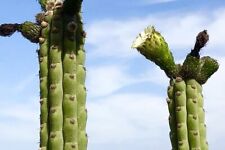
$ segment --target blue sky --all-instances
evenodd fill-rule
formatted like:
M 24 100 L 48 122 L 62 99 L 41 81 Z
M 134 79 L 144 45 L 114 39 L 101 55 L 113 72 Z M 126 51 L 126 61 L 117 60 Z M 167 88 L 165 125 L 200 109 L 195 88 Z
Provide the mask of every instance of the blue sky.
M 217 59 L 220 64 L 220 70 L 203 86 L 204 91 L 209 147 L 214 150 L 224 150 L 225 146 L 224 140 L 225 138 L 225 108 L 224 94 L 225 84 L 224 76 L 225 72 L 225 32 L 224 28 L 225 24 L 225 2 L 221 0 L 208 1 L 184 0 L 125 0 L 116 2 L 112 0 L 94 0 L 84 1 L 83 6 L 83 15 L 87 37 L 86 43 L 87 59 L 86 63 L 87 71 L 87 77 L 86 84 L 88 91 L 87 106 L 89 115 L 88 120 L 87 130 L 89 138 L 89 150 L 143 150 L 147 149 L 170 150 L 169 130 L 168 121 L 168 113 L 166 101 L 166 89 L 169 81 L 161 70 L 142 56 L 135 50 L 131 48 L 131 44 L 140 31 L 149 25 L 154 25 L 166 39 L 177 62 L 182 62 L 186 55 L 194 45 L 196 34 L 204 29 L 208 30 L 210 37 L 210 41 L 200 54 L 205 55 L 209 55 Z M 39 97 L 38 64 L 36 49 L 38 49 L 38 45 L 29 43 L 27 40 L 22 38 L 20 34 L 16 33 L 10 38 L 4 38 L 0 37 L 0 66 L 1 70 L 0 81 L 1 100 L 0 101 L 0 141 L 1 149 L 10 150 L 27 150 L 38 149 L 39 133 Z M 19 2 L 15 0 L 1 1 L 0 10 L 0 23 L 19 23 L 28 20 L 34 20 L 34 15 L 40 11 L 37 1 L 24 0 Z

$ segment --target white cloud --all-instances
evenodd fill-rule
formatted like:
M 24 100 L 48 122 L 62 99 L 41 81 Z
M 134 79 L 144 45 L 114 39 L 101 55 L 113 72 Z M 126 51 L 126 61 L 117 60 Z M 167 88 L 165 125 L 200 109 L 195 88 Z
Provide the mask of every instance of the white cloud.
M 116 95 L 104 98 L 97 101 L 88 103 L 88 112 L 89 116 L 88 125 L 88 131 L 90 140 L 90 144 L 96 144 L 117 143 L 115 144 L 126 142 L 130 140 L 146 139 L 154 137 L 157 138 L 159 137 L 158 133 L 159 133 L 161 129 L 167 130 L 168 126 L 167 121 L 168 116 L 167 111 L 166 101 L 160 97 L 156 97 L 152 95 L 144 94 L 136 94 L 124 94 Z M 163 133 L 166 135 L 168 133 Z M 116 149 L 116 147 L 113 148 Z
M 126 85 L 130 82 L 133 82 L 133 79 L 128 75 L 123 72 L 124 68 L 115 65 L 113 66 L 106 65 L 108 66 L 99 66 L 91 67 L 87 73 L 87 82 L 88 92 L 89 92 L 91 96 L 100 96 L 110 94 L 115 91 Z
M 19 82 L 15 84 L 17 85 L 15 85 L 13 90 L 16 90 L 14 91 L 18 93 L 21 92 L 26 89 L 26 87 L 32 84 L 34 83 L 32 82 L 36 81 L 34 80 L 38 78 L 36 74 L 35 76 L 35 73 L 33 73 L 28 76 L 24 78 L 25 79 Z
M 194 46 L 195 38 L 198 32 L 207 28 L 210 35 L 210 41 L 207 48 L 211 49 L 216 47 L 225 48 L 225 45 L 223 39 L 225 39 L 225 31 L 223 28 L 225 25 L 224 17 L 225 19 L 225 9 L 224 9 L 215 10 L 204 12 L 200 12 L 181 13 L 177 14 L 177 13 L 162 14 L 150 15 L 146 17 L 140 18 L 132 18 L 125 20 L 117 21 L 119 20 L 104 20 L 95 22 L 88 26 L 87 30 L 88 34 L 87 43 L 92 47 L 90 52 L 88 52 L 90 58 L 107 57 L 120 57 L 132 58 L 139 54 L 135 52 L 135 50 L 130 48 L 132 43 L 135 38 L 143 29 L 149 25 L 154 25 L 156 29 L 160 31 L 166 40 L 169 44 L 172 51 L 180 49 L 184 52 L 184 56 Z M 221 52 L 223 50 L 217 50 Z
M 129 86 L 133 84 L 144 82 L 149 82 L 149 84 L 153 83 L 158 85 L 163 86 L 168 83 L 168 79 L 163 71 L 158 68 L 152 69 L 146 70 L 148 71 L 143 71 L 142 73 L 133 75 L 134 74 L 129 73 L 126 67 L 121 67 L 121 63 L 117 65 L 103 65 L 91 67 L 90 68 L 87 72 L 87 84 L 88 94 L 92 97 L 104 96 L 112 94 L 122 88 Z
M 29 149 L 36 149 L 38 148 L 39 136 L 39 103 L 36 97 L 29 100 L 31 101 L 26 103 L 22 102 L 18 102 L 7 100 L 7 102 L 5 101 L 0 101 L 0 107 L 1 105 L 0 114 L 0 121 L 1 119 L 0 128 L 0 144 L 2 147 L 2 149 L 6 149 L 10 150 L 14 149 L 23 150 L 28 148 Z

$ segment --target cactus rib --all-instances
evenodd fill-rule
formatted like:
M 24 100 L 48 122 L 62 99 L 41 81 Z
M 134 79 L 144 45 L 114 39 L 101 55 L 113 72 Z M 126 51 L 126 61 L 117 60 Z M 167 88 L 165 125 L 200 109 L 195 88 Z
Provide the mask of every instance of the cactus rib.
M 77 87 L 78 91 L 77 95 L 78 105 L 78 118 L 79 136 L 79 141 L 78 146 L 79 144 L 79 150 L 87 150 L 87 143 L 88 143 L 86 131 L 87 112 L 86 107 L 86 93 L 85 82 L 86 70 L 84 66 L 85 60 L 85 52 L 84 47 L 85 37 L 85 33 L 83 29 L 83 24 L 82 20 L 81 15 L 82 14 L 78 13 L 76 15 L 77 28 L 76 39 L 77 39 L 76 46 L 77 52 L 76 50 L 76 55 L 77 63 L 76 61 L 77 71 Z
M 201 148 L 200 144 L 200 140 L 199 123 L 198 106 L 198 96 L 197 85 L 198 87 L 196 80 L 192 79 L 186 81 L 186 86 L 187 104 L 187 119 L 188 133 L 189 143 L 190 149 L 199 149 Z
M 77 82 L 76 75 L 77 77 L 76 58 L 76 36 L 75 38 L 77 26 L 73 16 L 64 15 L 64 38 L 63 63 L 63 91 L 64 89 L 63 103 L 64 127 L 63 125 L 64 143 L 64 150 L 71 150 L 73 146 L 74 148 L 72 149 L 76 150 L 80 149 L 78 146 L 78 137 L 79 133 L 78 126 L 78 107 L 77 92 L 78 90 L 76 86 Z
M 48 131 L 49 133 L 48 112 L 49 112 L 48 105 L 49 101 L 48 100 L 48 59 L 49 41 L 50 27 L 52 14 L 53 13 L 49 12 L 45 14 L 47 15 L 41 23 L 42 27 L 41 33 L 41 37 L 39 39 L 40 46 L 40 50 L 38 51 L 40 71 L 39 77 L 40 79 L 40 96 L 41 102 L 40 100 L 41 106 L 41 110 L 40 121 L 41 125 L 40 136 L 40 148 L 43 149 L 47 149 L 49 135 Z
M 51 25 L 50 41 L 49 58 L 49 111 L 49 133 L 50 135 L 49 142 L 48 146 L 49 150 L 63 150 L 63 119 L 62 104 L 63 96 L 62 77 L 63 72 L 62 67 L 62 62 L 61 58 L 62 52 L 62 35 L 63 29 L 62 31 L 63 24 L 62 26 L 61 10 L 61 6 L 57 3 L 56 3 L 53 9 L 53 15 Z
M 177 140 L 177 134 L 176 117 L 175 108 L 174 91 L 174 81 L 175 80 L 171 79 L 170 84 L 167 90 L 168 97 L 167 101 L 169 113 L 169 119 L 170 133 L 169 133 L 172 146 L 172 150 L 176 150 L 178 149 Z

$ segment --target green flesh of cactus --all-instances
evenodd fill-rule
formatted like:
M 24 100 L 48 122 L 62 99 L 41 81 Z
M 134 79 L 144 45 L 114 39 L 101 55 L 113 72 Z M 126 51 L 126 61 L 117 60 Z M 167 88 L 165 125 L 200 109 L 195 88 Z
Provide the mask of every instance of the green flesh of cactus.
M 42 28 L 41 33 L 41 37 L 39 37 L 40 48 L 39 52 L 40 68 L 40 76 L 41 84 L 40 82 L 41 96 L 41 115 L 40 148 L 42 150 L 87 150 L 87 146 L 86 123 L 87 119 L 86 102 L 86 93 L 85 82 L 86 70 L 84 66 L 85 61 L 84 40 L 85 36 L 83 29 L 83 24 L 81 19 L 80 10 L 78 12 L 77 7 L 67 7 L 72 9 L 74 13 L 66 13 L 64 5 L 60 2 L 52 3 L 47 2 L 45 6 L 46 10 L 44 19 L 40 21 Z M 82 3 L 78 2 L 78 6 Z M 76 1 L 72 0 L 73 4 Z
M 62 41 L 63 29 L 63 24 L 62 19 L 60 15 L 61 9 L 60 7 L 56 7 L 53 11 L 53 15 L 51 25 L 50 41 L 49 58 L 49 131 L 50 135 L 49 142 L 49 149 L 52 150 L 62 150 L 63 148 L 63 111 L 62 107 L 63 95 L 63 81 L 62 77 L 63 73 L 62 64 L 62 60 L 61 58 L 63 45 Z
M 64 82 L 63 84 L 64 90 L 63 109 L 64 117 L 64 125 L 63 129 L 64 137 L 64 150 L 69 150 L 73 148 L 74 150 L 78 150 L 79 149 L 78 142 L 78 136 L 79 132 L 78 127 L 78 110 L 77 93 L 78 89 L 76 87 L 77 82 L 76 78 L 77 74 L 76 60 L 77 62 L 76 55 L 76 36 L 75 38 L 77 27 L 76 23 L 74 20 L 73 16 L 64 16 L 64 45 L 63 62 L 63 66 L 64 74 L 63 78 Z
M 77 91 L 78 107 L 78 118 L 79 136 L 79 141 L 78 146 L 79 144 L 79 150 L 85 150 L 87 149 L 87 145 L 88 139 L 87 141 L 86 126 L 87 117 L 86 102 L 86 93 L 85 82 L 86 70 L 84 66 L 85 60 L 85 52 L 84 47 L 85 33 L 83 29 L 83 24 L 82 20 L 81 15 L 79 12 L 76 16 L 77 24 L 77 32 L 76 37 L 77 41 L 76 43 L 77 49 L 77 53 L 76 57 L 77 61 L 76 63 L 77 71 L 77 85 L 78 93 Z
M 133 43 L 132 48 L 137 48 L 138 51 L 148 59 L 152 61 L 156 64 L 163 70 L 165 71 L 165 72 L 168 77 L 175 77 L 177 73 L 177 68 L 175 64 L 173 56 L 168 47 L 168 45 L 165 41 L 161 34 L 154 29 L 154 27 L 149 26 L 141 33 L 139 35 Z
M 202 84 L 206 83 L 207 80 L 218 70 L 219 66 L 216 60 L 208 56 L 200 58 L 195 56 L 199 56 L 198 52 L 201 49 L 194 49 L 192 53 L 188 54 L 183 64 L 175 65 L 173 57 L 169 49 L 167 44 L 162 36 L 152 27 L 148 27 L 137 37 L 132 46 L 133 48 L 137 48 L 138 51 L 148 59 L 158 65 L 166 74 L 170 79 L 170 85 L 167 91 L 168 96 L 167 101 L 169 113 L 170 138 L 171 142 L 172 150 L 208 150 L 208 144 L 206 139 L 206 135 L 205 114 L 203 107 Z M 199 33 L 197 37 L 195 48 L 203 47 L 208 40 L 208 36 L 206 30 Z
M 49 112 L 48 107 L 48 58 L 49 40 L 49 33 L 51 21 L 52 13 L 48 13 L 48 15 L 46 15 L 45 19 L 46 20 L 41 22 L 42 27 L 41 36 L 39 39 L 40 43 L 40 50 L 38 51 L 39 57 L 40 75 L 39 73 L 40 81 L 40 96 L 41 102 L 40 100 L 41 106 L 41 110 L 40 121 L 41 125 L 40 136 L 40 148 L 43 150 L 47 148 L 49 135 L 48 134 L 49 131 L 48 126 L 49 128 L 48 120 L 48 116 Z
M 38 43 L 39 35 L 40 37 L 41 28 L 40 26 L 34 23 L 27 21 L 23 23 L 24 24 L 19 25 L 18 29 L 19 33 L 20 31 L 22 35 L 29 40 L 34 43 Z
M 204 112 L 203 105 L 202 88 L 200 84 L 196 80 L 192 79 L 186 81 L 182 80 L 179 76 L 176 80 L 171 80 L 170 85 L 168 88 L 168 100 L 167 98 L 169 112 L 170 116 L 169 115 L 170 134 L 171 144 L 173 150 L 181 150 L 179 149 L 186 150 L 192 149 L 207 150 L 208 148 L 206 137 L 206 132 Z

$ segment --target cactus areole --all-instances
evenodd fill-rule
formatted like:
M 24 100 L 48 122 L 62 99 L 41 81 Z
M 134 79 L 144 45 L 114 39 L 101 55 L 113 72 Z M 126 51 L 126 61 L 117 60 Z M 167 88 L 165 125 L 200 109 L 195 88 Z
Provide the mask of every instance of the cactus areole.
M 16 31 L 21 32 L 22 35 L 33 43 L 39 43 L 40 48 L 37 50 L 38 54 L 40 71 L 39 70 L 40 86 L 40 141 L 39 150 L 87 150 L 87 145 L 88 141 L 86 131 L 87 112 L 86 107 L 86 93 L 85 82 L 86 70 L 84 66 L 85 60 L 85 52 L 84 48 L 85 36 L 81 14 L 81 8 L 82 0 L 39 0 L 43 12 L 36 15 L 36 22 L 34 23 L 27 21 L 20 24 L 4 24 L 0 25 L 0 36 L 10 36 Z
M 209 39 L 209 37 L 206 30 L 199 33 L 196 38 L 196 42 L 194 47 L 188 55 L 182 64 L 175 64 L 174 59 L 165 40 L 161 34 L 154 29 L 156 28 L 149 26 L 142 32 L 141 32 L 133 43 L 132 48 L 136 48 L 140 53 L 160 67 L 166 74 L 170 78 L 170 82 L 167 93 L 168 95 L 167 101 L 169 113 L 169 118 L 170 134 L 171 145 L 173 150 L 208 150 L 208 145 L 206 137 L 205 112 L 203 106 L 204 102 L 202 92 L 202 85 L 218 70 L 219 66 L 216 60 L 208 56 L 202 57 L 200 59 L 200 51 L 206 44 Z

